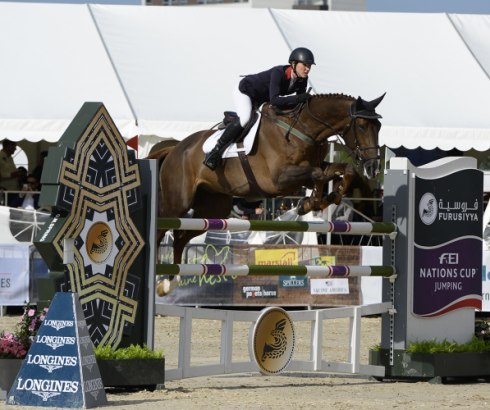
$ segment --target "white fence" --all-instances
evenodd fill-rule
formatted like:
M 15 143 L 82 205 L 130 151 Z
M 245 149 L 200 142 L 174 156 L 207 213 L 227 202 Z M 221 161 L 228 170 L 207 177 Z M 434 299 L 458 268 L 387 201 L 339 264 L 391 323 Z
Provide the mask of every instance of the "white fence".
M 178 368 L 165 370 L 165 381 L 195 377 L 260 371 L 258 367 L 251 356 L 250 361 L 242 362 L 232 362 L 233 336 L 233 322 L 256 322 L 260 314 L 260 311 L 233 311 L 189 308 L 165 305 L 156 305 L 156 314 L 164 316 L 180 317 L 179 351 Z M 322 371 L 371 375 L 381 377 L 385 376 L 385 368 L 381 366 L 373 366 L 360 363 L 361 317 L 388 312 L 393 307 L 390 302 L 378 304 L 317 310 L 288 312 L 293 322 L 310 321 L 311 325 L 310 360 L 292 360 L 287 369 L 289 371 Z M 191 366 L 192 319 L 221 320 L 221 338 L 220 363 L 207 365 Z M 349 362 L 331 362 L 323 361 L 322 355 L 323 325 L 325 319 L 350 318 L 349 343 Z

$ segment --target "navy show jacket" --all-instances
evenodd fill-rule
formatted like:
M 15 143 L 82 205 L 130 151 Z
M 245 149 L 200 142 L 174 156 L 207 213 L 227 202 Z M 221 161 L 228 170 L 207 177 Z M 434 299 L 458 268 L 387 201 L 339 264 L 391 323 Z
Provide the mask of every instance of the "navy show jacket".
M 297 105 L 297 95 L 306 92 L 307 83 L 307 79 L 297 78 L 291 93 L 295 92 L 296 94 L 285 97 L 289 87 L 292 68 L 288 65 L 284 66 L 280 65 L 254 75 L 249 75 L 242 79 L 239 84 L 239 90 L 244 94 L 249 96 L 254 104 L 259 105 L 266 102 L 270 102 L 273 106 L 290 105 Z

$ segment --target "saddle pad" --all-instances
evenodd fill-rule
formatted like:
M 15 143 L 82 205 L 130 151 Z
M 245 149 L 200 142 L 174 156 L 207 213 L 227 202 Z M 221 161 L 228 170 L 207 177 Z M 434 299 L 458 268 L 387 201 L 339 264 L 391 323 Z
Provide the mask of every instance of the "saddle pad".
M 258 111 L 258 116 L 257 120 L 253 126 L 245 137 L 243 141 L 245 154 L 248 155 L 252 149 L 257 131 L 261 119 L 260 108 Z M 215 146 L 218 140 L 221 136 L 225 130 L 218 130 L 207 139 L 203 145 L 203 150 L 206 154 L 210 152 Z M 237 146 L 235 142 L 227 148 L 221 158 L 231 158 L 238 157 Z

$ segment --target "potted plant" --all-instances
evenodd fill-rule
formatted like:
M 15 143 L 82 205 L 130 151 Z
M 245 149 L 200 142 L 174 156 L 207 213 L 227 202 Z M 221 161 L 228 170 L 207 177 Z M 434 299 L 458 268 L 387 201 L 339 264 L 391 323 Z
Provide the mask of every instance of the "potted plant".
M 405 350 L 394 350 L 393 365 L 390 366 L 389 349 L 381 349 L 381 345 L 373 346 L 369 353 L 369 363 L 375 365 L 383 365 L 386 369 L 385 378 L 404 379 L 429 380 L 436 378 L 444 379 L 449 377 L 460 378 L 477 378 L 490 379 L 490 325 L 485 319 L 475 322 L 475 332 L 471 341 L 460 345 L 456 341 L 450 342 L 445 339 L 441 341 L 434 339 L 426 341 L 420 341 L 410 342 L 409 348 Z
M 104 346 L 99 346 L 94 349 L 101 377 L 105 387 L 128 388 L 146 389 L 152 391 L 164 385 L 165 367 L 165 362 L 163 351 L 159 350 L 155 351 L 150 350 L 145 344 L 143 347 L 137 345 L 118 349 L 114 351 L 109 345 Z
M 48 308 L 38 311 L 32 307 L 28 302 L 24 307 L 24 312 L 13 333 L 7 333 L 3 331 L 0 334 L 0 364 L 0 386 L 1 390 L 8 392 L 13 384 L 25 358 L 44 319 Z

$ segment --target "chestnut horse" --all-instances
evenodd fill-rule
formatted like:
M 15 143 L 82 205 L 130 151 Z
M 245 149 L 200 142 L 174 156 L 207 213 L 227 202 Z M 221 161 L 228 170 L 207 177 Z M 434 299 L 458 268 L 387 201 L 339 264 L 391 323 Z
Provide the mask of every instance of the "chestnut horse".
M 384 96 L 370 102 L 339 94 L 313 95 L 310 101 L 286 112 L 264 104 L 257 137 L 251 152 L 247 157 L 261 191 L 271 197 L 288 195 L 304 186 L 313 189 L 312 197 L 301 200 L 298 206 L 298 213 L 304 214 L 314 209 L 323 209 L 334 203 L 338 204 L 356 174 L 355 166 L 348 163 L 328 163 L 323 161 L 327 153 L 329 136 L 342 136 L 346 145 L 352 152 L 352 156 L 363 165 L 365 176 L 374 179 L 379 172 L 379 156 L 378 133 L 381 125 L 375 109 Z M 238 158 L 224 159 L 214 172 L 203 165 L 204 156 L 203 143 L 215 130 L 196 132 L 173 147 L 167 148 L 152 154 L 147 158 L 160 160 L 159 185 L 159 217 L 183 218 L 190 209 L 194 210 L 193 218 L 224 219 L 230 215 L 233 196 L 250 198 L 249 183 Z M 185 245 L 194 237 L 201 235 L 201 231 L 176 231 L 174 233 L 174 263 L 180 263 Z M 157 287 L 157 295 L 163 296 L 171 292 L 180 282 L 180 276 L 174 276 L 160 282 Z M 336 190 L 325 197 L 321 196 L 324 184 L 338 176 L 344 176 Z M 158 230 L 157 247 L 164 237 L 166 230 Z M 282 127 L 277 125 L 278 120 L 282 122 Z

